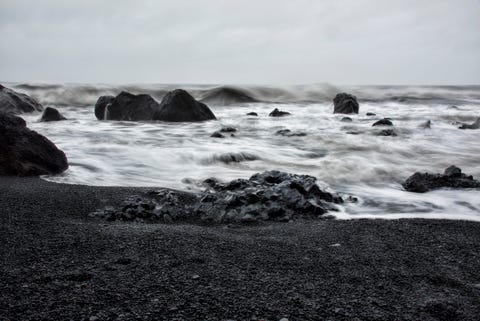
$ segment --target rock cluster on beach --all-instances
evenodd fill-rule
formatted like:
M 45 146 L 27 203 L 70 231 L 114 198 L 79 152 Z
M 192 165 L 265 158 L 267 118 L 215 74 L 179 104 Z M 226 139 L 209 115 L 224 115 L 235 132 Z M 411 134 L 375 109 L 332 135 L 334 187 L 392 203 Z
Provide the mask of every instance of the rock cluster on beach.
M 403 184 L 404 189 L 411 192 L 423 193 L 432 190 L 445 187 L 452 188 L 480 188 L 480 182 L 472 178 L 474 177 L 462 173 L 461 169 L 453 165 L 444 170 L 443 174 L 422 173 L 418 172 L 409 177 Z
M 128 221 L 138 219 L 144 221 L 162 221 L 167 222 L 174 221 L 180 218 L 197 220 L 213 223 L 275 221 L 287 221 L 300 217 L 318 217 L 330 211 L 335 211 L 336 207 L 332 204 L 344 202 L 342 198 L 320 189 L 316 183 L 316 178 L 308 175 L 299 175 L 276 171 L 269 171 L 253 175 L 248 179 L 237 179 L 227 183 L 221 183 L 214 179 L 208 179 L 203 183 L 208 187 L 197 199 L 187 202 L 179 201 L 179 195 L 172 191 L 152 192 L 147 196 L 130 198 L 118 209 L 107 207 L 90 215 L 110 220 L 124 220 Z
M 34 131 L 27 129 L 25 121 L 21 118 L 13 115 L 0 112 L 0 175 L 11 175 L 26 176 L 50 174 L 57 174 L 65 171 L 68 167 L 68 163 L 65 154 L 54 145 L 50 140 Z
M 189 93 L 181 89 L 176 89 L 166 94 L 160 103 L 153 99 L 150 95 L 144 94 L 135 95 L 127 92 L 121 92 L 117 97 L 109 96 L 101 96 L 98 100 L 95 106 L 95 116 L 100 120 L 148 121 L 153 120 L 175 122 L 193 122 L 217 119 L 207 105 L 194 99 Z

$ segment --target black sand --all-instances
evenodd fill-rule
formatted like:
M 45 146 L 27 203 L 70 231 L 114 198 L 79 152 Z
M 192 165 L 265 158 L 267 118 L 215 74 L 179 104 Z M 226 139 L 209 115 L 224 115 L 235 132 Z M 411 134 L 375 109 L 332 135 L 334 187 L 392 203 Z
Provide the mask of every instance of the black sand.
M 147 189 L 93 187 L 55 184 L 36 179 L 0 178 L 0 320 L 229 320 L 279 320 L 284 317 L 293 320 L 480 320 L 480 224 L 472 222 L 433 220 L 366 220 L 346 221 L 324 220 L 237 227 L 172 224 L 109 223 L 88 218 L 88 213 L 106 205 L 114 205 L 128 195 L 139 193 Z

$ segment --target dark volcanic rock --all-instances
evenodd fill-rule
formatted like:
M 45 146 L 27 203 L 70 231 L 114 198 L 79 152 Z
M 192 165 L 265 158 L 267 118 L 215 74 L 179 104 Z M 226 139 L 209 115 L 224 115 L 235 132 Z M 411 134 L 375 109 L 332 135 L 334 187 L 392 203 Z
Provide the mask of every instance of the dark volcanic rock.
M 279 117 L 288 115 L 292 115 L 289 112 L 281 111 L 277 108 L 276 108 L 268 115 L 271 117 Z
M 219 131 L 215 131 L 210 137 L 217 138 L 225 138 L 225 136 L 221 133 Z
M 306 136 L 307 134 L 303 132 L 293 132 L 289 129 L 281 129 L 283 130 L 279 130 L 274 134 L 277 135 L 289 137 L 295 136 L 300 137 Z
M 113 96 L 103 96 L 99 97 L 95 105 L 95 110 L 94 108 L 95 115 L 98 120 L 108 120 L 108 114 L 106 118 L 105 115 L 106 117 L 105 111 L 106 107 L 114 101 L 115 97 Z
M 336 208 L 330 203 L 339 203 L 343 202 L 342 198 L 320 190 L 314 177 L 305 175 L 298 175 L 275 171 L 267 171 L 267 172 L 255 174 L 247 180 L 239 179 L 223 184 L 211 179 L 205 182 L 211 189 L 211 193 L 205 191 L 195 211 L 203 221 L 220 222 L 253 222 L 261 220 L 287 221 L 293 218 L 301 216 L 319 216 Z
M 393 126 L 393 124 L 390 119 L 386 118 L 379 120 L 372 125 L 373 126 Z
M 19 93 L 0 85 L 0 112 L 11 113 L 16 114 L 25 113 L 44 110 L 43 109 L 42 105 L 32 98 L 25 94 Z
M 339 121 L 344 122 L 351 122 L 354 120 L 352 118 L 348 117 L 344 117 Z
M 376 116 L 376 114 L 371 112 L 367 112 L 366 115 L 367 116 Z
M 258 113 L 254 112 L 250 112 L 245 115 L 252 116 L 258 116 Z
M 202 102 L 216 104 L 220 104 L 224 105 L 236 103 L 247 103 L 258 102 L 258 100 L 239 89 L 231 87 L 220 87 L 209 90 L 206 94 L 201 100 Z
M 222 127 L 220 130 L 221 133 L 229 133 L 236 132 L 237 130 L 236 128 L 232 127 Z
M 196 100 L 187 92 L 181 89 L 176 89 L 166 94 L 160 104 L 160 108 L 155 112 L 154 119 L 157 120 L 175 122 L 193 122 L 211 120 L 217 119 L 208 106 Z
M 402 185 L 407 191 L 421 193 L 436 189 L 445 187 L 454 188 L 480 188 L 480 181 L 474 180 L 472 176 L 468 176 L 462 173 L 460 168 L 452 165 L 445 170 L 443 174 L 418 173 L 418 172 L 409 177 Z
M 231 163 L 237 163 L 245 161 L 251 161 L 260 159 L 258 156 L 250 153 L 244 152 L 240 152 L 236 153 L 226 153 L 215 155 L 213 156 L 212 161 L 215 162 L 220 162 L 228 164 Z
M 66 120 L 66 118 L 62 115 L 60 113 L 57 109 L 51 107 L 47 107 L 44 111 L 40 119 L 40 122 L 44 122 L 57 121 Z
M 334 106 L 334 113 L 338 113 L 347 114 L 355 113 L 358 114 L 359 110 L 359 105 L 355 96 L 345 93 L 338 93 L 333 100 Z
M 67 159 L 64 153 L 60 150 L 49 140 L 43 136 L 27 128 L 25 122 L 22 118 L 12 115 L 0 113 L 0 175 L 7 175 L 28 176 L 50 174 L 57 174 L 65 171 L 68 167 Z
M 150 95 L 144 94 L 135 95 L 127 92 L 122 92 L 109 103 L 112 97 L 106 96 L 100 97 L 96 104 L 95 113 L 97 118 L 107 120 L 140 121 L 144 121 L 153 120 L 155 112 L 159 111 L 160 105 Z M 102 110 L 105 117 L 99 118 L 102 114 Z M 98 115 L 96 114 L 98 109 Z
M 392 129 L 385 129 L 380 131 L 374 134 L 377 136 L 397 136 L 397 133 Z
M 463 124 L 463 125 L 458 128 L 460 129 L 479 129 L 480 127 L 480 116 L 474 123 L 470 124 Z

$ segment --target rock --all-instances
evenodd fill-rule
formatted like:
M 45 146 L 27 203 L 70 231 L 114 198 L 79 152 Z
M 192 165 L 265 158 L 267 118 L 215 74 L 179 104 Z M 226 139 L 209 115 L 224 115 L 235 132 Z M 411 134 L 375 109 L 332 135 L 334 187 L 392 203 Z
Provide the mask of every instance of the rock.
M 298 137 L 302 137 L 307 135 L 306 133 L 302 132 L 293 132 L 289 129 L 281 129 L 283 130 L 278 130 L 275 134 L 275 135 L 279 135 L 289 137 L 297 136 Z
M 389 118 L 385 118 L 380 120 L 379 120 L 372 125 L 373 126 L 393 126 L 393 124 Z
M 210 137 L 217 138 L 225 138 L 225 136 L 223 134 L 218 131 L 214 132 Z
M 367 112 L 366 115 L 367 116 L 376 116 L 376 114 L 371 112 Z
M 431 127 L 431 120 L 428 120 L 424 122 L 419 125 L 419 128 L 428 129 L 432 128 Z
M 352 118 L 348 117 L 344 117 L 339 121 L 344 122 L 351 122 L 354 120 Z
M 359 110 L 359 105 L 355 96 L 345 93 L 338 93 L 333 100 L 334 106 L 334 113 L 350 114 L 354 113 L 358 114 Z
M 22 118 L 8 114 L 0 113 L 0 175 L 35 176 L 35 175 L 56 174 L 63 172 L 68 168 L 68 163 L 65 154 L 54 145 L 50 140 L 34 131 L 27 128 L 25 122 Z
M 409 177 L 402 185 L 407 191 L 421 193 L 436 189 L 445 187 L 452 188 L 480 188 L 480 181 L 475 180 L 472 176 L 468 176 L 462 173 L 460 168 L 454 166 L 450 166 L 441 174 L 420 173 L 418 172 Z
M 40 119 L 40 122 L 44 122 L 57 121 L 66 120 L 66 118 L 62 115 L 61 115 L 57 109 L 49 107 L 47 107 L 44 111 Z
M 474 123 L 470 124 L 463 124 L 463 125 L 458 128 L 460 129 L 479 129 L 480 127 L 480 116 Z
M 288 112 L 278 110 L 278 108 L 275 108 L 269 115 L 271 117 L 280 117 L 288 115 L 292 115 Z
M 231 87 L 219 87 L 209 90 L 200 101 L 207 103 L 218 104 L 225 105 L 237 103 L 251 103 L 260 101 L 239 89 Z
M 259 157 L 253 154 L 245 152 L 240 152 L 236 153 L 229 153 L 217 154 L 213 156 L 213 162 L 218 162 L 218 161 L 226 164 L 233 163 L 237 163 L 245 161 L 251 161 L 260 159 Z
M 122 92 L 115 97 L 111 103 L 108 103 L 111 97 L 105 96 L 100 97 L 96 105 L 95 113 L 100 115 L 102 111 L 102 107 L 104 106 L 104 117 L 98 119 L 111 120 L 134 121 L 146 121 L 154 119 L 154 114 L 160 109 L 160 105 L 149 95 L 143 94 L 136 95 L 126 92 Z
M 102 96 L 100 97 L 99 97 L 95 105 L 94 111 L 95 115 L 98 120 L 108 120 L 108 113 L 107 114 L 105 113 L 106 107 L 112 103 L 116 97 L 112 96 Z M 108 112 L 108 108 L 107 111 Z
M 154 119 L 157 120 L 175 122 L 193 122 L 211 120 L 217 119 L 208 106 L 196 100 L 187 92 L 181 89 L 177 89 L 167 93 L 162 100 L 160 104 L 160 108 L 154 113 Z
M 257 116 L 259 115 L 255 112 L 250 112 L 245 115 L 252 116 Z
M 375 134 L 377 136 L 397 136 L 397 133 L 392 129 L 385 129 L 380 131 Z
M 214 193 L 205 192 L 195 211 L 203 221 L 220 222 L 254 222 L 262 220 L 287 221 L 295 217 L 304 216 L 320 216 L 330 210 L 336 210 L 332 203 L 344 202 L 341 198 L 320 190 L 314 177 L 305 175 L 298 175 L 275 171 L 269 171 L 251 176 L 249 180 L 237 179 L 227 183 L 221 183 L 210 180 L 207 185 Z
M 37 111 L 42 111 L 43 109 L 42 105 L 32 98 L 25 94 L 19 93 L 10 89 L 0 85 L 0 112 L 17 114 L 26 113 Z
M 237 130 L 236 128 L 232 127 L 222 127 L 220 130 L 221 133 L 227 133 L 236 132 Z

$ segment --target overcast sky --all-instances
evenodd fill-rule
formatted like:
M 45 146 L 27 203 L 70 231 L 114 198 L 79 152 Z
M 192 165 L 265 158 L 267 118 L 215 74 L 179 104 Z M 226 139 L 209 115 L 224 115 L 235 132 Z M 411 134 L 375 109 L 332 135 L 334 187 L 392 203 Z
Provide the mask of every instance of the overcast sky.
M 480 84 L 480 0 L 344 0 L 253 0 L 180 0 L 170 1 L 148 0 L 0 0 L 0 80 L 27 82 L 152 83 L 201 83 L 298 84 L 327 82 L 334 84 Z

